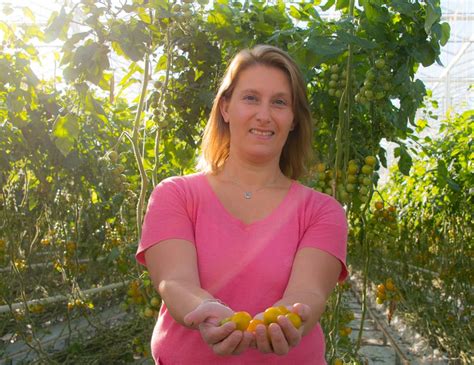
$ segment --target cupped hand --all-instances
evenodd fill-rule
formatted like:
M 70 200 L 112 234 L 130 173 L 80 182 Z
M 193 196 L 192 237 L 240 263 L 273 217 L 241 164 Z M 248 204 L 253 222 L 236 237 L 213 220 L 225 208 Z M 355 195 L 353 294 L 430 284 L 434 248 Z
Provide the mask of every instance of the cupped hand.
M 261 324 L 256 327 L 255 336 L 255 341 L 252 345 L 258 349 L 261 353 L 274 353 L 278 355 L 286 355 L 291 349 L 299 344 L 302 338 L 305 322 L 309 319 L 310 311 L 310 306 L 300 303 L 295 303 L 289 310 L 299 315 L 302 321 L 302 325 L 299 329 L 295 328 L 291 321 L 283 315 L 278 316 L 278 323 L 271 323 L 267 328 L 265 325 Z M 259 313 L 255 318 L 263 319 L 263 313 Z
M 225 318 L 232 316 L 234 313 L 229 307 L 217 302 L 203 302 L 195 309 L 186 315 L 184 319 L 185 324 L 191 327 L 198 328 L 204 341 L 212 348 L 213 352 L 219 355 L 237 355 L 247 350 L 253 338 L 251 333 L 244 331 L 244 332 L 236 330 L 236 326 L 234 322 L 230 322 L 220 325 L 220 321 Z

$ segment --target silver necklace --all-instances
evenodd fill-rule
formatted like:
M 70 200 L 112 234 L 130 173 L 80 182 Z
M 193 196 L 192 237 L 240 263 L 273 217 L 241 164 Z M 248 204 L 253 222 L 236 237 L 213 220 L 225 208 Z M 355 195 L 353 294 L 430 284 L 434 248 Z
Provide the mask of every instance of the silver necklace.
M 242 185 L 233 180 L 227 180 L 229 181 L 237 186 L 242 190 L 243 190 L 243 197 L 248 200 L 252 199 L 253 195 L 259 191 L 264 189 L 272 185 L 276 182 L 278 178 L 275 178 L 273 181 L 253 191 L 249 191 L 245 189 Z

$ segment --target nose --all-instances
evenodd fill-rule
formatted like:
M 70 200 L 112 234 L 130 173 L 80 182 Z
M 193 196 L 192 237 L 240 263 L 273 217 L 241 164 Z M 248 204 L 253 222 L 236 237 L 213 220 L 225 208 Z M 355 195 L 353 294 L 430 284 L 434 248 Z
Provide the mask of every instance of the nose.
M 258 122 L 264 123 L 268 123 L 271 119 L 271 108 L 269 103 L 261 103 L 259 106 L 256 117 Z

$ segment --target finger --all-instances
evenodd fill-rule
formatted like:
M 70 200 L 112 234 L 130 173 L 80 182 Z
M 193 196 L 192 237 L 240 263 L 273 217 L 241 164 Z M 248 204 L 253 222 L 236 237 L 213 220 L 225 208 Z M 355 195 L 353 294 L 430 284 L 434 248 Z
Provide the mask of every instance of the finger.
M 249 346 L 250 348 L 257 349 L 256 339 L 255 338 L 255 334 L 252 334 L 252 339 Z
M 222 341 L 219 342 L 212 346 L 213 352 L 219 355 L 229 355 L 233 353 L 241 341 L 243 336 L 243 335 L 242 331 L 234 331 Z
M 222 318 L 231 314 L 232 314 L 232 310 L 226 306 L 216 302 L 204 302 L 197 307 L 186 315 L 183 320 L 186 325 L 194 327 L 205 321 L 212 320 L 216 325 L 219 323 L 218 318 Z
M 287 318 L 284 316 L 279 316 L 278 319 L 278 324 L 279 324 L 289 346 L 290 347 L 294 347 L 300 343 L 301 339 L 301 334 L 299 330 L 295 328 L 291 321 Z
M 261 325 L 257 325 L 255 333 L 255 339 L 257 348 L 260 352 L 265 353 L 269 353 L 273 352 L 272 349 L 267 333 L 267 329 L 266 326 L 259 324 Z
M 310 313 L 310 308 L 306 305 L 301 303 L 297 303 L 293 305 L 293 309 L 292 311 L 299 315 L 301 317 L 302 321 L 305 321 L 309 319 Z
M 289 345 L 281 328 L 278 324 L 274 323 L 273 323 L 269 325 L 268 329 L 271 340 L 271 345 L 273 349 L 273 352 L 278 355 L 284 355 L 288 353 L 290 348 L 289 349 Z
M 243 335 L 241 341 L 232 353 L 234 355 L 238 355 L 244 352 L 249 348 L 251 343 L 253 339 L 253 337 L 252 333 L 245 331 L 244 330 Z
M 207 344 L 213 345 L 220 342 L 230 335 L 235 329 L 235 322 L 228 322 L 221 326 L 217 326 L 211 323 L 205 322 L 199 325 L 199 329 L 202 337 Z
M 197 308 L 187 314 L 183 319 L 184 323 L 188 326 L 195 326 L 205 321 L 208 316 L 208 313 L 204 311 L 201 307 L 198 306 Z

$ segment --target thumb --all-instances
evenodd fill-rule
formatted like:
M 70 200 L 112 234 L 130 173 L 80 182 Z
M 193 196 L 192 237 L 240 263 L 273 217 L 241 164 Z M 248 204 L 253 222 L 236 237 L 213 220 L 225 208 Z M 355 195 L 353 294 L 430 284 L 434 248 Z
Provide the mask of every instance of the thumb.
M 199 306 L 187 314 L 185 315 L 184 320 L 183 318 L 185 324 L 189 326 L 194 327 L 205 321 L 208 317 L 209 315 L 205 309 L 200 306 Z

